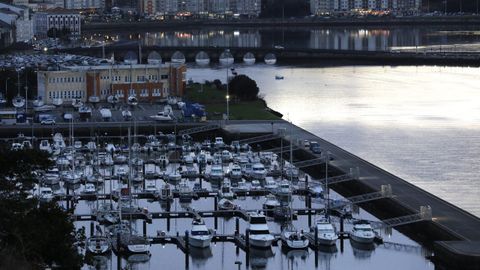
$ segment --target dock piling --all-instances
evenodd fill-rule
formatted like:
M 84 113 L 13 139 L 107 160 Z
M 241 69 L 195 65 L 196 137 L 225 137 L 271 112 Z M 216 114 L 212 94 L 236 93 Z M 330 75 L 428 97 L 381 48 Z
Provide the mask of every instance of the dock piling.
M 185 232 L 185 269 L 189 269 L 189 247 L 190 249 L 189 242 L 189 233 L 187 229 Z
M 94 221 L 90 222 L 90 237 L 92 237 L 94 233 L 94 222 L 92 222 Z
M 143 222 L 143 234 L 145 238 L 147 235 L 147 223 L 145 219 Z
M 238 236 L 240 231 L 239 228 L 239 219 L 240 218 L 236 217 L 235 222 L 235 235 L 236 235 Z

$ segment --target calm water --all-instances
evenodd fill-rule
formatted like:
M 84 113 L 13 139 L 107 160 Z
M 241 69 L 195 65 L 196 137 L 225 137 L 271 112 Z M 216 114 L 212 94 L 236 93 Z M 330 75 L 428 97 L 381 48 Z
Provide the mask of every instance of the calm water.
M 332 49 L 347 50 L 366 50 L 415 49 L 439 49 L 473 51 L 478 51 L 480 40 L 480 26 L 462 26 L 461 30 L 454 26 L 432 26 L 426 27 L 398 26 L 396 27 L 349 27 L 265 28 L 261 29 L 255 28 L 194 28 L 182 30 L 132 31 L 123 31 L 113 34 L 92 31 L 84 32 L 83 36 L 86 40 L 97 41 L 109 40 L 120 44 L 131 41 L 141 40 L 144 45 L 148 46 L 207 47 L 211 46 L 230 47 L 272 47 L 276 45 L 281 45 L 288 48 Z
M 246 74 L 256 80 L 270 107 L 283 113 L 285 118 L 321 137 L 330 141 L 404 179 L 480 217 L 480 180 L 478 176 L 480 169 L 480 89 L 478 83 L 480 76 L 480 68 L 430 67 L 392 67 L 370 66 L 326 67 L 292 67 L 257 65 L 248 67 L 240 65 L 235 68 L 240 73 Z M 188 70 L 188 78 L 195 80 L 219 78 L 225 80 L 225 70 L 194 68 Z M 274 80 L 277 74 L 285 76 L 285 80 Z

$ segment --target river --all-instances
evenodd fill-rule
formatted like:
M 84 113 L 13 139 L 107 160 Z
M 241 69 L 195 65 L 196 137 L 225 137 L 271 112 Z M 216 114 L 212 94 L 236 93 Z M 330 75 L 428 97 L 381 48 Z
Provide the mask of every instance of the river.
M 387 66 L 350 66 L 328 67 L 286 66 L 271 66 L 260 64 L 252 66 L 236 65 L 236 71 L 240 74 L 245 74 L 257 81 L 260 91 L 270 107 L 284 114 L 284 119 L 288 119 L 297 125 L 365 159 L 423 189 L 480 217 L 480 180 L 477 174 L 480 170 L 480 105 L 479 68 L 471 68 L 412 66 L 397 67 Z M 219 78 L 225 80 L 226 74 L 225 70 L 217 67 L 203 68 L 193 66 L 188 69 L 188 78 L 197 81 Z M 275 75 L 283 75 L 285 80 L 275 80 Z

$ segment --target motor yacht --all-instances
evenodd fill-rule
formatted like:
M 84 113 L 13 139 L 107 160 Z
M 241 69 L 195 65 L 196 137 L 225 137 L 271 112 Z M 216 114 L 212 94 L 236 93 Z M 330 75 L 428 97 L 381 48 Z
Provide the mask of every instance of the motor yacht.
M 250 246 L 255 247 L 266 248 L 271 246 L 274 239 L 274 236 L 270 233 L 266 219 L 265 215 L 261 213 L 251 213 L 249 220 L 249 233 L 250 231 L 249 242 Z
M 194 219 L 192 222 L 192 228 L 191 228 L 189 236 L 188 235 L 189 244 L 194 247 L 203 248 L 209 247 L 212 239 L 213 237 L 213 232 L 207 228 L 203 220 L 201 219 Z
M 369 244 L 373 243 L 375 236 L 375 234 L 369 222 L 361 220 L 354 223 L 353 229 L 350 233 L 350 239 L 356 242 L 365 244 Z

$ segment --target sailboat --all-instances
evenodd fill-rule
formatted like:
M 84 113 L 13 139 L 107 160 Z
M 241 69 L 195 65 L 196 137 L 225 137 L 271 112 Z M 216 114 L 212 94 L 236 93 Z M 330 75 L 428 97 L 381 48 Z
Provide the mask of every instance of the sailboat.
M 136 254 L 149 254 L 150 247 L 150 243 L 147 238 L 133 233 L 131 229 L 126 230 L 122 229 L 117 231 L 112 238 L 112 246 L 115 251 L 119 253 Z M 128 187 L 129 191 L 131 187 L 131 180 L 132 170 L 128 170 L 130 171 L 128 179 Z M 121 225 L 122 212 L 122 208 L 121 204 L 123 203 L 121 199 L 119 200 L 120 220 Z M 130 149 L 130 127 L 128 130 L 128 135 L 129 149 Z M 129 196 L 128 202 L 130 203 L 130 208 L 132 207 L 131 204 L 132 200 L 130 191 Z M 131 168 L 131 151 L 129 150 L 129 165 Z
M 97 255 L 105 254 L 106 253 L 110 251 L 111 247 L 110 242 L 108 238 L 102 234 L 102 230 L 98 224 L 96 227 L 96 233 L 92 236 L 87 239 L 86 248 L 87 246 L 87 252 Z

